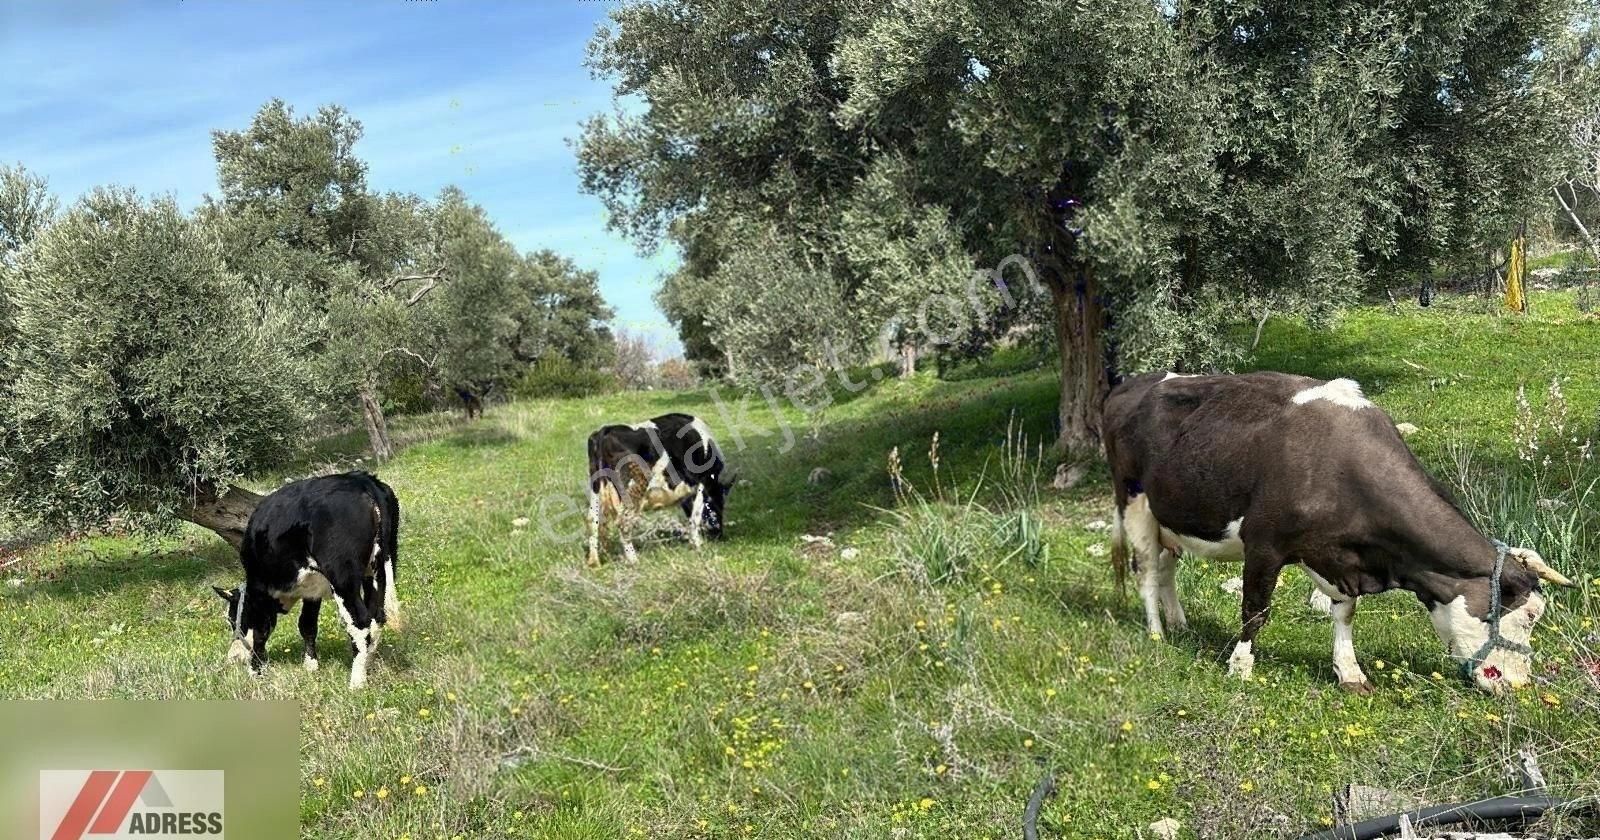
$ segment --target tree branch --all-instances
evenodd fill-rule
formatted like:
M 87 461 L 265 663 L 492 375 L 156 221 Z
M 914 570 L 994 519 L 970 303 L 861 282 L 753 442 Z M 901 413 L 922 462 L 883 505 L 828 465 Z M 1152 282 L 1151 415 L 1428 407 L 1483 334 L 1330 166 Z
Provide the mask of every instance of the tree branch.
M 1567 187 L 1573 192 L 1574 200 L 1571 205 L 1563 195 L 1559 184 L 1554 187 L 1553 191 L 1559 202 L 1577 228 L 1596 257 L 1600 260 L 1600 243 L 1584 223 L 1575 208 L 1577 196 L 1577 191 L 1572 179 L 1567 179 Z
M 432 290 L 438 285 L 438 277 L 428 279 L 425 285 L 421 286 L 407 299 L 406 304 L 407 308 L 416 304 Z
M 444 268 L 439 268 L 430 272 L 396 275 L 387 279 L 379 284 L 380 288 L 386 291 L 391 290 L 402 283 L 424 280 L 429 281 L 430 285 L 442 279 L 444 275 Z
M 431 371 L 436 367 L 437 356 L 434 360 L 427 359 L 414 351 L 404 347 L 396 347 L 385 351 L 378 357 L 380 361 L 385 358 L 390 354 L 399 353 L 410 356 L 418 361 Z

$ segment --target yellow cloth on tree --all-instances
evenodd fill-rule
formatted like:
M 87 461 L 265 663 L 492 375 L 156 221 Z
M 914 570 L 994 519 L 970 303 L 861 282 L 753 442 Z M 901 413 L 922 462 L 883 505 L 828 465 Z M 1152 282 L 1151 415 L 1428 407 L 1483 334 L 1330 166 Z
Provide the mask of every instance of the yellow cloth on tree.
M 1507 273 L 1506 296 L 1506 307 L 1517 312 L 1526 312 L 1527 302 L 1524 289 L 1524 280 L 1526 265 L 1526 257 L 1523 237 L 1518 237 L 1512 241 L 1510 258 Z

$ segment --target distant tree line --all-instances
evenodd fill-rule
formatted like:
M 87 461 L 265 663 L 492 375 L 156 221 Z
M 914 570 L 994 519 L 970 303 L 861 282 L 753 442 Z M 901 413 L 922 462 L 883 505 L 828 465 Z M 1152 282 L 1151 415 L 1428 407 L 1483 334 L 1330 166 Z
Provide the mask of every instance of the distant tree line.
M 1115 373 L 1160 367 L 1200 371 L 1229 365 L 1264 311 L 1324 322 L 1375 283 L 1429 275 L 1459 256 L 1501 246 L 1531 213 L 1549 213 L 1579 109 L 1594 102 L 1593 0 L 1320 0 L 1262 5 L 1221 0 L 1054 2 L 1050 0 L 961 0 L 868 4 L 834 0 L 661 0 L 621 5 L 591 46 L 591 66 L 614 85 L 618 108 L 588 123 L 579 151 L 584 186 L 609 204 L 614 226 L 647 248 L 671 241 L 684 258 L 658 294 L 692 361 L 738 379 L 784 381 L 840 358 L 861 360 L 882 343 L 961 342 L 993 325 L 1002 306 L 1042 322 L 1053 336 L 1060 367 L 1059 442 L 1064 448 L 1094 447 L 1100 403 Z M 990 269 L 1014 253 L 1037 269 L 1045 294 L 1012 302 L 988 295 L 964 311 L 945 306 L 939 329 L 907 329 L 930 295 L 967 299 L 974 269 Z
M 125 188 L 98 188 L 61 210 L 43 180 L 18 166 L 0 166 L 0 505 L 11 520 L 61 528 L 84 527 L 118 516 L 152 524 L 175 517 L 192 520 L 236 542 L 258 496 L 235 485 L 243 475 L 283 463 L 302 452 L 309 434 L 360 418 L 377 459 L 393 454 L 386 416 L 408 391 L 454 399 L 454 389 L 509 391 L 522 374 L 544 360 L 588 369 L 612 364 L 613 342 L 595 275 L 548 251 L 520 253 L 461 190 L 449 187 L 433 198 L 372 191 L 356 149 L 362 126 L 341 108 L 329 106 L 303 117 L 276 99 L 261 108 L 247 129 L 212 133 L 219 189 L 188 215 L 169 198 L 144 198 Z

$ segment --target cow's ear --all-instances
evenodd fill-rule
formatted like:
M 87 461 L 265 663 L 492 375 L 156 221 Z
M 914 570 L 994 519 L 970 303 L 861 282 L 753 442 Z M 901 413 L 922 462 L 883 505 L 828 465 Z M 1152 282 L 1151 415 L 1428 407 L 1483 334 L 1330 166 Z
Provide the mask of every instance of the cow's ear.
M 215 593 L 224 600 L 231 603 L 237 596 L 237 590 L 226 590 L 220 587 L 212 586 Z
M 1507 553 L 1519 560 L 1526 568 L 1535 573 L 1544 581 L 1561 586 L 1575 586 L 1574 582 L 1548 565 L 1535 550 L 1524 548 L 1510 548 Z

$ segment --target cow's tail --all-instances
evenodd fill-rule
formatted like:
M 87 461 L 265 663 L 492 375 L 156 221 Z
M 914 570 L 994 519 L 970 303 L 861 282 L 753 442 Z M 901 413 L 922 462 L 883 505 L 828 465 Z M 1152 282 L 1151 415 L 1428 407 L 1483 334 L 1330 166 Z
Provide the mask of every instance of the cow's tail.
M 1118 601 L 1126 599 L 1129 550 L 1123 519 L 1123 512 L 1120 506 L 1114 513 L 1110 542 L 1110 552 Z
M 373 475 L 364 474 L 369 481 L 368 494 L 371 501 L 373 540 L 371 560 L 383 580 L 383 609 L 386 627 L 398 630 L 404 627 L 396 581 L 399 515 L 398 501 L 392 489 Z
M 377 524 L 377 544 L 382 556 L 385 585 L 383 597 L 384 610 L 387 626 L 396 630 L 404 629 L 404 619 L 399 598 L 396 575 L 398 563 L 397 555 L 399 516 L 398 502 L 393 490 L 379 481 L 378 485 L 382 492 L 380 520 Z

